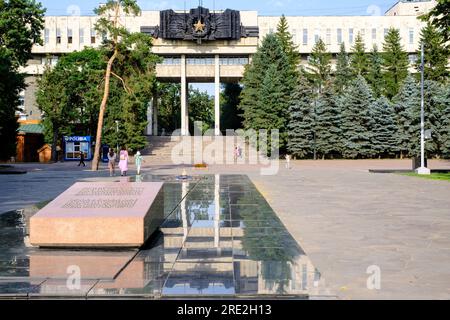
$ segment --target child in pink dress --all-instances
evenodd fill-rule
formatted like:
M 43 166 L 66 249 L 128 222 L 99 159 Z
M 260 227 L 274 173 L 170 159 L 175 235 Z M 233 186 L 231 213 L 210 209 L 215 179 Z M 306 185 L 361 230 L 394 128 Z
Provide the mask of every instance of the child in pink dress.
M 128 153 L 125 147 L 122 147 L 120 153 L 120 158 L 119 167 L 121 172 L 121 176 L 127 175 L 128 167 Z

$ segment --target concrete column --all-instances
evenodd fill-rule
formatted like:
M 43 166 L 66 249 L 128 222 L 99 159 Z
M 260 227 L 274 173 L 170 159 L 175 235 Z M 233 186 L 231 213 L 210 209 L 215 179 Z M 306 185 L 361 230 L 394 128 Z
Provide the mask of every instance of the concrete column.
M 187 87 L 186 66 L 186 56 L 182 54 L 181 59 L 181 135 L 184 136 L 188 135 L 188 131 L 189 131 L 188 127 L 187 110 Z
M 220 125 L 220 59 L 219 55 L 215 55 L 215 135 L 218 136 L 221 134 Z
M 214 210 L 215 214 L 214 219 L 214 245 L 216 249 L 220 249 L 220 175 L 216 173 L 215 178 L 215 183 L 214 204 Z
M 188 188 L 189 184 L 187 182 L 183 182 L 182 185 L 182 201 L 180 206 L 181 210 L 181 214 L 183 230 L 183 245 L 188 235 L 189 228 L 188 224 L 187 215 L 187 210 L 186 197 L 188 192 Z

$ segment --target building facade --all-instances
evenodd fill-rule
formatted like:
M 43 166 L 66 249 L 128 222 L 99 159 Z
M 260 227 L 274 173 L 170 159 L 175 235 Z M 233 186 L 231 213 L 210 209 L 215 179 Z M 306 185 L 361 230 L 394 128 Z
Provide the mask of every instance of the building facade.
M 249 63 L 259 44 L 266 35 L 276 31 L 280 16 L 260 16 L 257 11 L 237 11 L 229 10 L 213 12 L 200 7 L 187 12 L 161 11 L 143 11 L 138 17 L 122 17 L 121 22 L 129 31 L 147 33 L 154 37 L 153 52 L 163 57 L 163 62 L 157 66 L 157 76 L 160 81 L 179 82 L 182 88 L 182 134 L 188 134 L 187 93 L 189 83 L 210 82 L 215 83 L 215 133 L 220 134 L 220 83 L 237 82 L 242 78 L 245 66 Z M 313 47 L 320 37 L 334 57 L 339 51 L 341 43 L 345 43 L 348 51 L 352 47 L 358 34 L 362 35 L 368 52 L 376 45 L 381 51 L 385 35 L 390 28 L 399 28 L 403 48 L 409 53 L 411 64 L 416 60 L 420 37 L 420 32 L 425 24 L 416 17 L 428 11 L 436 4 L 434 0 L 425 1 L 405 0 L 398 2 L 383 15 L 373 9 L 373 15 L 363 16 L 286 16 L 295 43 L 302 56 L 302 64 L 306 64 Z M 29 75 L 27 82 L 31 85 L 23 92 L 21 119 L 38 119 L 40 114 L 36 107 L 34 97 L 36 77 L 42 73 L 46 65 L 56 65 L 59 56 L 88 47 L 100 46 L 103 38 L 94 30 L 98 16 L 46 16 L 43 34 L 43 46 L 37 45 L 32 49 L 33 57 L 23 71 Z M 150 123 L 148 134 L 157 134 L 157 98 L 148 111 Z M 177 27 L 180 23 L 187 27 L 181 32 Z

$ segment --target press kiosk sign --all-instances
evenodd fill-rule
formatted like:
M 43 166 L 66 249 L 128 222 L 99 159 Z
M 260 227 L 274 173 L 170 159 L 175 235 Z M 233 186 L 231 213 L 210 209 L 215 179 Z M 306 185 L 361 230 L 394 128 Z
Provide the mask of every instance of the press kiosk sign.
M 81 152 L 84 153 L 84 157 L 86 161 L 92 160 L 92 144 L 90 136 L 73 136 L 69 137 L 65 136 L 64 139 L 64 161 L 79 161 Z

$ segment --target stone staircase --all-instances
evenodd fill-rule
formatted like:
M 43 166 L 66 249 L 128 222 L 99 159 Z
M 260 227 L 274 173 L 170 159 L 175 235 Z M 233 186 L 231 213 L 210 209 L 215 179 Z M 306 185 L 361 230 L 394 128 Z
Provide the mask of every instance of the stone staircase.
M 191 137 L 169 136 L 147 136 L 148 147 L 141 152 L 147 164 L 184 164 L 191 165 L 204 163 L 209 164 L 246 164 L 251 163 L 251 160 L 256 161 L 258 154 L 255 148 L 251 147 L 243 138 L 237 136 L 233 137 Z M 242 151 L 242 157 L 237 159 L 234 156 L 234 150 L 237 145 L 241 147 Z

